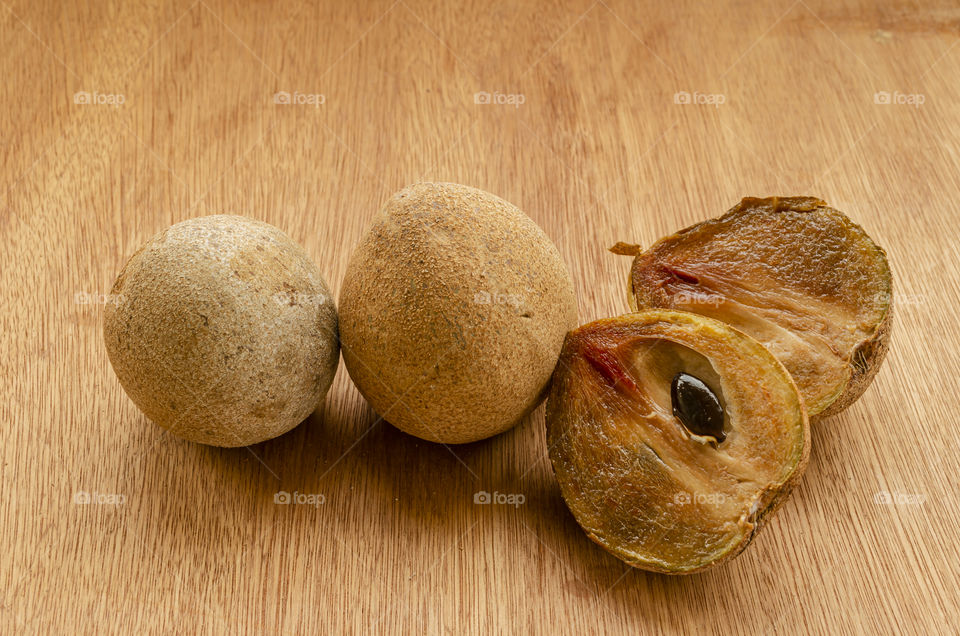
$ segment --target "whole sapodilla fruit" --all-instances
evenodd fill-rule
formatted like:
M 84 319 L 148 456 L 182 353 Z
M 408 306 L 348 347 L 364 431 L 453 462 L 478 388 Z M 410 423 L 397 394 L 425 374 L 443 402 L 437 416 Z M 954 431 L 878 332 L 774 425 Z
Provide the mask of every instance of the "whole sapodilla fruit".
M 111 290 L 116 302 L 105 306 L 104 337 L 109 359 L 127 395 L 152 421 L 187 440 L 223 447 L 244 446 L 273 438 L 294 428 L 318 406 L 333 380 L 339 358 L 335 303 L 320 273 L 305 251 L 275 226 L 241 216 L 215 215 L 180 222 L 152 237 L 126 264 Z
M 451 183 L 418 183 L 394 194 L 373 222 L 349 261 L 340 296 L 340 324 L 345 364 L 358 389 L 383 418 L 407 433 L 435 442 L 463 443 L 484 439 L 513 427 L 542 401 L 567 331 L 577 326 L 576 302 L 572 280 L 554 244 L 528 216 L 506 201 L 478 189 Z

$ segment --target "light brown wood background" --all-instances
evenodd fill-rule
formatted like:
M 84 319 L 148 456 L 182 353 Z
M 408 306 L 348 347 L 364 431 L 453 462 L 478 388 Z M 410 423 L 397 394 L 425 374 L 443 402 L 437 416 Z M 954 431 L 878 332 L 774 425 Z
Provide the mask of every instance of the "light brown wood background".
M 386 0 L 372 2 L 78 1 L 0 0 L 0 246 L 0 459 L 0 632 L 501 633 L 657 633 L 934 632 L 959 630 L 958 377 L 960 166 L 960 12 L 955 3 L 779 0 L 764 3 L 579 0 L 567 3 Z M 862 224 L 890 254 L 899 302 L 891 352 L 873 386 L 853 408 L 815 428 L 811 463 L 799 490 L 749 550 L 728 565 L 697 576 L 671 578 L 632 570 L 590 543 L 564 508 L 546 456 L 542 408 L 514 430 L 491 440 L 450 449 L 414 439 L 381 422 L 356 391 L 342 366 L 322 410 L 284 437 L 246 449 L 222 450 L 180 441 L 147 421 L 124 395 L 103 352 L 100 299 L 127 258 L 152 234 L 185 218 L 220 212 L 250 215 L 277 225 L 306 247 L 337 293 L 349 255 L 372 215 L 392 192 L 416 180 L 453 180 L 489 190 L 519 205 L 553 237 L 575 277 L 582 322 L 624 312 L 628 260 L 605 252 L 617 240 L 643 243 L 727 209 L 745 195 L 818 194 Z M 479 490 L 524 494 L 521 507 L 473 505 Z M 321 506 L 274 504 L 277 491 L 324 494 Z M 519 106 L 474 103 L 478 91 L 523 96 Z M 677 91 L 724 96 L 720 105 L 676 104 Z M 274 103 L 278 91 L 323 96 L 323 105 Z M 75 504 L 83 492 L 105 503 Z M 74 103 L 83 90 L 98 104 Z

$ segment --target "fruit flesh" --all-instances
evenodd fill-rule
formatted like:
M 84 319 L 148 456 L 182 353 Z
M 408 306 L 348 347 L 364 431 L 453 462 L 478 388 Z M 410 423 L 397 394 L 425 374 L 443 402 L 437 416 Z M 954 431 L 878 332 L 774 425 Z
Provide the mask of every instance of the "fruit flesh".
M 787 367 L 799 387 L 811 416 L 834 414 L 854 401 L 870 382 L 885 354 L 890 315 L 891 277 L 885 255 L 861 229 L 841 213 L 828 207 L 823 201 L 810 197 L 746 199 L 723 216 L 696 225 L 663 239 L 635 258 L 630 277 L 631 301 L 635 308 L 656 307 L 690 311 L 722 320 L 759 340 Z
M 554 379 L 547 407 L 548 447 L 564 499 L 589 536 L 630 565 L 670 573 L 697 571 L 736 554 L 751 540 L 765 515 L 773 510 L 802 471 L 810 447 L 806 416 L 796 388 L 783 367 L 755 341 L 716 321 L 682 312 L 652 311 L 593 322 L 569 334 Z M 719 445 L 713 437 L 692 435 L 673 414 L 670 383 L 679 371 L 701 378 L 723 405 L 727 438 Z

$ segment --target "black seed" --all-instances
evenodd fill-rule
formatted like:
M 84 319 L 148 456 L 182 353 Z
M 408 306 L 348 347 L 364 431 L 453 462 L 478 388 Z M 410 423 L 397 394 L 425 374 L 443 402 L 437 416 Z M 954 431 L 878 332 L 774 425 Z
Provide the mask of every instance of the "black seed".
M 671 389 L 671 393 L 673 413 L 690 432 L 699 436 L 712 436 L 719 442 L 723 442 L 725 438 L 723 427 L 724 418 L 723 409 L 717 397 L 706 384 L 694 376 L 680 372 L 673 378 Z

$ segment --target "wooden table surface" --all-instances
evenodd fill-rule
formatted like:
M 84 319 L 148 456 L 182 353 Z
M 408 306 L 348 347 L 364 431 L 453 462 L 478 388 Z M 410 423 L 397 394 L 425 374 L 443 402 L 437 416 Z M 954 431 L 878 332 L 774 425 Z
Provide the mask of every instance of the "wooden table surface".
M 781 0 L 763 3 L 582 0 L 566 3 L 388 0 L 369 2 L 79 1 L 0 0 L 0 225 L 1 471 L 0 629 L 1 633 L 397 633 L 928 632 L 960 630 L 957 418 L 960 180 L 960 13 L 955 3 Z M 178 220 L 220 212 L 249 215 L 277 225 L 306 247 L 337 294 L 351 251 L 379 206 L 398 188 L 419 180 L 457 181 L 492 191 L 523 208 L 555 241 L 575 277 L 581 322 L 626 311 L 625 278 L 631 261 L 605 251 L 618 240 L 645 244 L 690 223 L 721 213 L 744 196 L 816 194 L 853 217 L 889 252 L 898 304 L 891 351 L 876 381 L 857 405 L 814 428 L 811 463 L 797 492 L 744 555 L 703 575 L 669 577 L 632 570 L 588 541 L 564 506 L 546 456 L 542 407 L 514 430 L 487 441 L 448 448 L 409 437 L 378 419 L 341 368 L 323 407 L 285 437 L 244 449 L 219 449 L 183 442 L 148 421 L 125 396 L 107 361 L 101 331 L 104 297 L 122 265 L 148 237 Z M 522 506 L 473 504 L 480 490 L 524 495 Z M 314 503 L 275 505 L 281 490 Z

